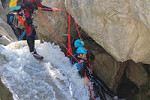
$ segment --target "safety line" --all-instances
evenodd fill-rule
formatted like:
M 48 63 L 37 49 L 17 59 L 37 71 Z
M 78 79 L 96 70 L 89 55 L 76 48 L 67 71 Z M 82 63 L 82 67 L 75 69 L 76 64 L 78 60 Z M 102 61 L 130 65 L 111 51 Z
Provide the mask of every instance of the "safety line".
M 80 64 L 81 64 L 74 56 L 63 43 L 54 31 L 50 26 L 46 20 L 44 18 L 39 11 L 38 12 L 42 18 L 46 23 L 47 25 L 55 35 L 65 48 L 70 54 L 73 58 L 74 57 L 75 60 Z
M 79 35 L 80 40 L 81 40 L 81 36 L 79 30 L 76 22 L 75 19 L 74 20 L 76 27 L 77 30 Z
M 81 65 L 81 64 L 75 57 L 68 49 L 63 43 L 54 31 L 50 26 L 46 20 L 44 18 L 40 12 L 38 10 L 38 12 L 42 18 L 46 23 L 47 25 L 55 35 L 65 48 L 70 54 L 73 58 L 74 57 L 77 62 Z M 86 79 L 88 83 L 88 85 L 90 89 L 90 91 L 92 95 L 94 100 L 95 100 L 92 90 L 87 77 L 86 72 L 85 73 Z
M 72 53 L 71 43 L 70 39 L 71 40 L 70 34 L 70 30 L 71 20 L 71 16 L 69 12 L 68 15 L 68 50 Z M 66 55 L 69 57 L 70 56 L 68 52 L 67 53 Z
M 85 73 L 86 79 L 89 87 L 90 89 L 90 91 L 94 100 L 95 100 L 95 98 L 90 85 L 88 79 L 87 74 L 86 76 L 86 71 Z

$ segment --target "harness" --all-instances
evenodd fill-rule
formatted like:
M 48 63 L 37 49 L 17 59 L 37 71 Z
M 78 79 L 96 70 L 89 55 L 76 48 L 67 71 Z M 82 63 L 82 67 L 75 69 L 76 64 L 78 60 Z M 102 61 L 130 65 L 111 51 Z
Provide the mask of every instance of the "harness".
M 39 0 L 36 0 L 33 4 L 31 1 L 27 1 L 25 2 L 25 0 L 22 1 L 25 2 L 25 3 L 22 4 L 22 6 L 21 6 L 21 11 L 18 13 L 17 17 L 20 24 L 23 26 L 24 26 L 24 22 L 26 21 L 25 15 L 24 15 L 24 10 L 26 10 L 28 12 L 28 14 L 30 14 L 30 16 L 32 16 L 32 14 L 34 12 L 34 10 L 37 10 L 39 8 L 36 6 L 37 2 L 40 3 L 40 1 Z M 31 10 L 29 8 L 31 8 Z M 38 1 L 39 1 L 39 2 Z M 32 11 L 31 11 L 32 10 Z

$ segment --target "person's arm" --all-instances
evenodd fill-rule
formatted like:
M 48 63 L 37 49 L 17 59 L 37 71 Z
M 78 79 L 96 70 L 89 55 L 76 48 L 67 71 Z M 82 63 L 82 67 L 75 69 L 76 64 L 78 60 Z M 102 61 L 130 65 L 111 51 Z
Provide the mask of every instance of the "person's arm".
M 47 11 L 52 11 L 53 8 L 45 6 L 42 6 L 42 10 Z
M 50 9 L 54 9 L 53 8 L 42 5 L 41 1 L 37 6 L 38 6 L 38 10 L 51 11 L 53 11 Z
M 38 8 L 38 9 L 46 11 L 55 11 L 59 9 L 57 8 L 48 7 L 43 5 L 42 4 L 42 3 L 39 3 Z

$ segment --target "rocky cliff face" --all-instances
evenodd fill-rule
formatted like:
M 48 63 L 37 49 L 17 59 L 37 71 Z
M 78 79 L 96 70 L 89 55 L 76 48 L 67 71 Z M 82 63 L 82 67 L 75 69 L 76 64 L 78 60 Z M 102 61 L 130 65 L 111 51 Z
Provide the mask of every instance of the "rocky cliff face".
M 42 15 L 46 20 L 50 26 L 54 31 L 61 39 L 61 40 L 66 41 L 65 39 L 66 39 L 68 23 L 67 20 L 67 12 L 57 11 L 41 11 L 39 12 L 43 14 Z M 37 16 L 38 14 L 37 20 L 36 20 L 39 26 L 38 29 L 40 39 L 45 41 L 54 42 L 55 44 L 59 44 L 60 43 L 54 34 L 47 25 L 38 13 Z M 56 1 L 52 0 L 54 1 L 50 0 L 44 0 L 42 3 L 43 5 L 53 8 L 65 9 L 65 7 L 64 0 L 54 0 Z
M 149 46 L 150 40 L 150 15 L 150 11 L 149 7 L 150 1 L 148 0 L 142 1 L 144 0 L 66 0 L 65 4 L 68 11 L 75 18 L 77 22 L 88 34 L 91 37 L 99 44 L 109 53 L 117 60 L 122 62 L 131 59 L 135 61 L 136 62 L 140 62 L 149 64 L 150 62 L 150 57 L 149 59 L 150 53 L 150 44 Z
M 10 26 L 6 23 L 7 21 L 6 13 L 4 12 L 6 12 L 3 8 L 2 3 L 1 5 L 1 0 L 0 3 L 0 44 L 6 45 L 12 42 L 12 41 L 16 41 L 17 39 Z

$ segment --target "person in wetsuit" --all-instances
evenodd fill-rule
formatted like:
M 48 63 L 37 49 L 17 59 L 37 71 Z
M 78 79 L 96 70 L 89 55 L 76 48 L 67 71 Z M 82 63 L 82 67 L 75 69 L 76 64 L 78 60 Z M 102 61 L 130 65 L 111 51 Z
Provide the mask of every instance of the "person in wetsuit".
M 85 77 L 85 71 L 88 78 L 93 85 L 91 86 L 93 86 L 94 96 L 96 99 L 97 100 L 107 100 L 105 96 L 105 92 L 106 93 L 111 96 L 114 100 L 118 100 L 118 97 L 114 95 L 114 94 L 101 79 L 93 72 L 92 73 L 89 67 L 89 64 L 87 62 L 87 52 L 86 48 L 82 47 L 78 47 L 76 51 L 76 55 L 75 53 L 74 55 L 76 59 L 74 59 L 74 58 L 71 59 L 71 63 L 74 64 L 76 64 L 78 71 L 78 72 L 81 77 Z M 76 60 L 77 59 L 79 62 L 76 61 Z

